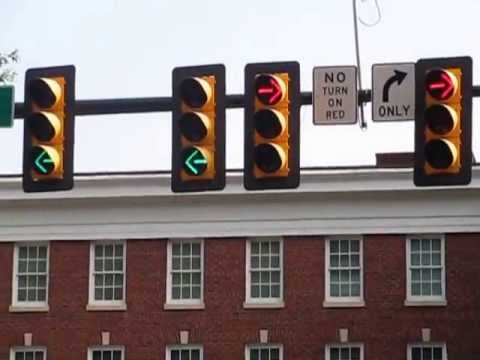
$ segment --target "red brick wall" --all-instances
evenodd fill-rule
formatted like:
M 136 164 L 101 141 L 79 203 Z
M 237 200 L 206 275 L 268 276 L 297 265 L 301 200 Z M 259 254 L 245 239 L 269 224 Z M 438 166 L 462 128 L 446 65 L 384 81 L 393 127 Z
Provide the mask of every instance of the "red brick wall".
M 56 241 L 50 243 L 50 278 L 49 299 L 50 311 L 46 313 L 10 313 L 13 244 L 0 244 L 0 360 L 7 359 L 10 347 L 23 344 L 23 333 L 32 332 L 34 345 L 47 346 L 49 359 L 86 360 L 87 347 L 101 343 L 101 331 L 111 332 L 111 343 L 126 346 L 126 360 L 153 360 L 164 359 L 166 345 L 178 343 L 179 330 L 190 330 L 190 342 L 203 344 L 205 359 L 243 360 L 245 343 L 258 343 L 260 329 L 268 329 L 270 341 L 284 345 L 284 359 L 324 359 L 324 344 L 339 341 L 338 328 L 348 328 L 350 340 L 364 343 L 366 359 L 405 360 L 407 342 L 421 341 L 421 328 L 432 328 L 432 341 L 447 342 L 449 359 L 474 359 L 480 357 L 480 240 L 477 234 L 453 234 L 447 236 L 446 249 L 447 307 L 425 308 L 405 307 L 405 235 L 369 235 L 364 237 L 364 287 L 366 308 L 340 309 L 323 308 L 324 294 L 324 237 L 288 237 L 284 242 L 284 291 L 285 309 L 243 309 L 245 294 L 245 239 L 207 239 L 205 245 L 204 310 L 180 311 L 165 311 L 166 241 L 132 240 L 127 242 L 127 312 L 87 312 L 85 308 L 88 301 L 89 242 Z

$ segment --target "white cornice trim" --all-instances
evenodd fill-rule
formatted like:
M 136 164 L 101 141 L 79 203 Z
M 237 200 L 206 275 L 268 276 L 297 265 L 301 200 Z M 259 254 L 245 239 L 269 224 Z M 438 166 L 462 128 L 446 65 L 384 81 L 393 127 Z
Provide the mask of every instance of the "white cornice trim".
M 297 189 L 248 192 L 243 189 L 241 172 L 228 174 L 226 190 L 216 192 L 171 194 L 169 175 L 82 176 L 77 178 L 74 191 L 26 194 L 21 191 L 21 180 L 17 178 L 0 178 L 0 242 L 15 241 L 116 239 L 121 238 L 222 237 L 305 235 L 364 234 L 372 233 L 480 232 L 480 167 L 473 169 L 473 183 L 465 187 L 417 188 L 413 186 L 411 169 L 312 170 L 302 172 L 301 186 Z

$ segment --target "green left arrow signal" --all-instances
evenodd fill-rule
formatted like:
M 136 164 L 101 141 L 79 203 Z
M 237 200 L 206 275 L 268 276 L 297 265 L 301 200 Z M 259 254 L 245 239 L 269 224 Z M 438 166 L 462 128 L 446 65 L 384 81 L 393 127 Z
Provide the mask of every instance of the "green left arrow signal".
M 36 172 L 43 175 L 47 175 L 51 173 L 54 169 L 55 165 L 54 161 L 50 155 L 43 147 L 39 146 L 35 146 L 32 150 L 33 168 Z
M 195 147 L 191 147 L 184 150 L 183 155 L 183 168 L 189 175 L 198 176 L 202 174 L 206 170 L 208 163 L 207 159 L 199 148 Z

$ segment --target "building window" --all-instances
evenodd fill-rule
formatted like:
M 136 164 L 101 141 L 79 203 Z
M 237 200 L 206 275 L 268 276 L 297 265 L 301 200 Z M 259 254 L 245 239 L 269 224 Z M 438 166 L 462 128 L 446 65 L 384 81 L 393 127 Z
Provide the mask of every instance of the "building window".
M 283 242 L 281 238 L 260 238 L 247 240 L 246 253 L 246 297 L 247 297 L 245 305 L 248 307 L 249 304 L 258 305 L 263 305 L 283 306 L 283 276 L 282 272 L 283 254 Z
M 283 360 L 283 349 L 281 345 L 273 345 L 263 344 L 261 345 L 248 345 L 246 348 L 246 355 L 245 360 Z
M 172 304 L 172 308 L 181 307 L 203 307 L 203 240 L 199 239 L 177 239 L 168 241 L 167 258 L 167 300 L 166 309 Z
M 97 347 L 89 348 L 88 355 L 88 360 L 124 360 L 124 347 L 104 346 L 99 346 Z
M 344 236 L 330 238 L 326 240 L 326 251 L 325 262 L 326 270 L 325 299 L 324 306 L 364 306 L 363 293 L 363 243 L 361 236 Z
M 10 356 L 10 360 L 45 360 L 47 359 L 46 354 L 46 349 L 44 348 L 32 347 L 16 347 L 12 349 L 11 348 Z
M 183 345 L 179 345 L 177 346 L 171 346 L 167 347 L 166 354 L 166 360 L 203 360 L 203 349 L 201 346 Z
M 336 344 L 334 345 L 327 345 L 326 348 L 326 357 L 325 355 L 326 360 L 363 360 L 363 344 Z
M 408 349 L 407 360 L 447 360 L 446 344 L 416 344 L 414 345 L 409 345 Z
M 124 308 L 125 304 L 125 287 L 126 247 L 125 241 L 100 241 L 91 243 L 90 256 L 90 280 L 89 305 L 102 306 L 108 307 L 113 306 Z M 95 308 L 87 308 L 91 311 Z
M 14 250 L 14 261 L 12 301 L 12 308 L 16 307 L 27 308 L 44 308 L 48 306 L 48 288 L 49 266 L 49 248 L 48 244 L 42 243 L 30 244 L 16 244 Z
M 445 262 L 444 237 L 436 235 L 423 235 L 421 236 L 410 236 L 407 240 L 407 305 L 419 302 L 423 304 L 431 302 L 434 306 L 436 302 L 441 305 L 446 305 L 445 290 Z

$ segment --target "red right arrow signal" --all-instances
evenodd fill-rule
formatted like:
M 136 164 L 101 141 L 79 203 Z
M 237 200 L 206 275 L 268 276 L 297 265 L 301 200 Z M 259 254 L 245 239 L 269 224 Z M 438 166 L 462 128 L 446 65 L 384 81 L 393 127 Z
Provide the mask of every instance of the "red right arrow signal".
M 274 105 L 278 103 L 281 99 L 283 95 L 282 88 L 278 81 L 274 76 L 270 75 L 260 75 L 256 78 L 255 85 L 255 89 L 256 95 L 259 100 L 266 105 Z
M 450 98 L 454 95 L 456 89 L 456 85 L 455 77 L 446 70 L 432 70 L 427 74 L 426 81 L 426 85 L 428 93 L 434 98 L 438 100 L 446 100 Z

